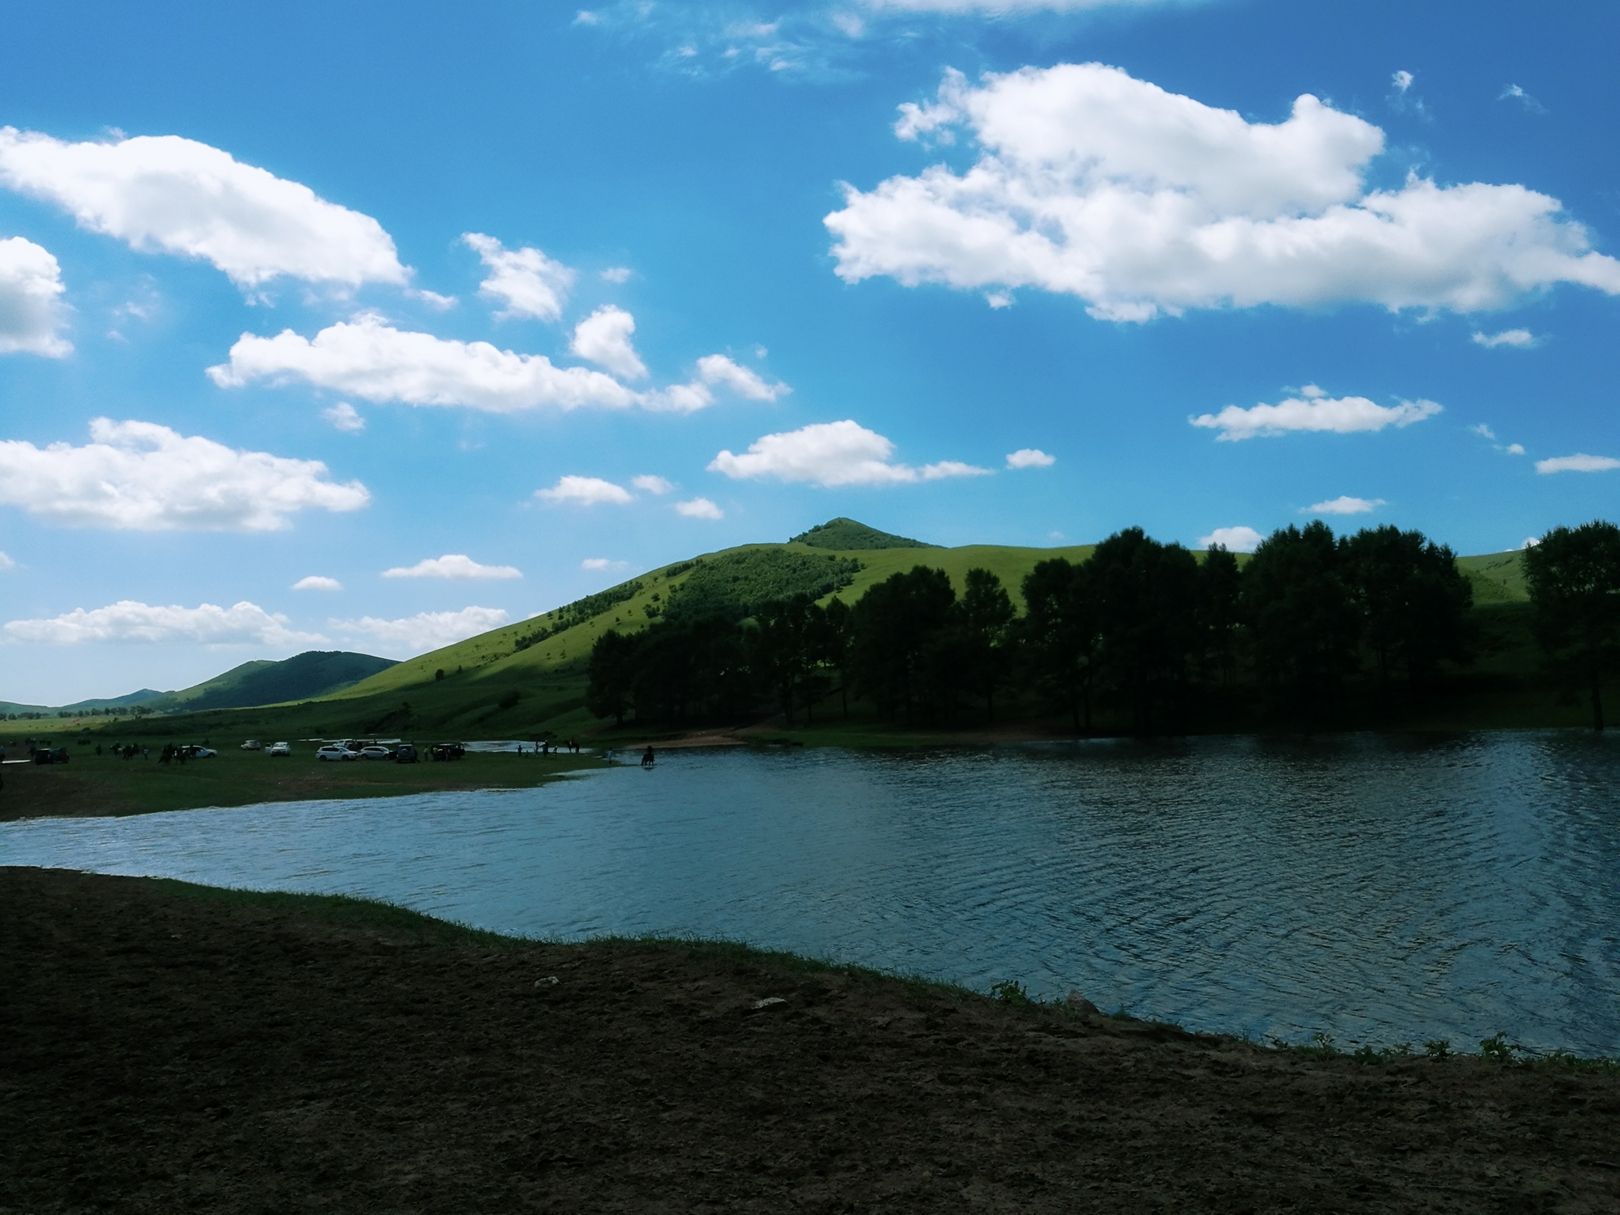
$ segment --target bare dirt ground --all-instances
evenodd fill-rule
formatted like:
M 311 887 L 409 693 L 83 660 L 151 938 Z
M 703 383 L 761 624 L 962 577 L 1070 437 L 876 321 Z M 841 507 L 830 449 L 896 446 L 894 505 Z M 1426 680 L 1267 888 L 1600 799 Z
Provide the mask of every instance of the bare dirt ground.
M 49 1212 L 978 1211 L 1037 1212 L 1620 1212 L 1620 1077 L 1464 1060 L 1373 1065 L 1299 1057 L 1141 1023 L 1001 1003 L 856 972 L 810 969 L 777 957 L 674 944 L 437 944 L 405 930 L 340 926 L 312 909 L 201 897 L 150 881 L 0 868 L 0 1212 Z

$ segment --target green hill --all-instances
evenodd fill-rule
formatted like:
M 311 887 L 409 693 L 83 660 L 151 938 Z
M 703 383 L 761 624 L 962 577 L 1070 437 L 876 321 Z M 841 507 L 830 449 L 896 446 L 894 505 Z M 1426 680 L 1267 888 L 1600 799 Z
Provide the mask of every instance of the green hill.
M 391 660 L 350 652 L 308 651 L 282 661 L 251 660 L 205 682 L 150 702 L 150 707 L 167 712 L 246 707 L 312 699 L 337 692 L 396 664 Z
M 273 687 L 250 663 L 207 685 L 183 707 L 198 710 L 299 700 L 296 706 L 247 711 L 229 720 L 241 733 L 301 737 L 375 734 L 510 737 L 588 733 L 601 724 L 583 708 L 589 655 L 596 640 L 610 629 L 631 633 L 672 614 L 723 612 L 739 618 L 769 599 L 800 593 L 853 603 L 878 582 L 918 565 L 942 569 L 961 594 L 968 569 L 982 566 L 998 576 L 1019 605 L 1019 586 L 1037 563 L 1054 558 L 1083 561 L 1095 546 L 1048 548 L 984 545 L 942 548 L 883 533 L 852 520 L 835 519 L 788 542 L 747 545 L 672 563 L 558 608 L 394 665 L 373 659 L 374 673 L 341 687 L 299 692 L 284 682 Z M 1534 650 L 1528 635 L 1527 599 L 1517 552 L 1462 558 L 1458 563 L 1472 582 L 1487 635 L 1481 673 L 1510 680 L 1535 667 Z M 853 544 L 849 549 L 828 547 L 834 539 Z
M 938 546 L 883 532 L 846 517 L 837 517 L 792 538 L 790 542 L 816 548 L 846 551 L 899 548 L 934 548 Z

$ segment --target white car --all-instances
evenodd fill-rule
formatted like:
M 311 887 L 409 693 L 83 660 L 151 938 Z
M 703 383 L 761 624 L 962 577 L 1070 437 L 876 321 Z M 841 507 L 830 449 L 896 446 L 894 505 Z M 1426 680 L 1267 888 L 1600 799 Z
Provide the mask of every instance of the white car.
M 247 751 L 258 751 L 262 749 L 262 745 L 260 741 L 250 739 L 241 744 L 239 749 Z
M 270 756 L 290 756 L 291 752 L 289 743 L 282 741 L 273 743 L 266 753 Z
M 317 759 L 332 761 L 345 761 L 357 759 L 359 755 L 338 744 L 329 744 L 319 748 L 316 752 Z
M 360 758 L 390 760 L 394 757 L 391 749 L 386 746 L 375 744 L 362 747 L 359 753 Z

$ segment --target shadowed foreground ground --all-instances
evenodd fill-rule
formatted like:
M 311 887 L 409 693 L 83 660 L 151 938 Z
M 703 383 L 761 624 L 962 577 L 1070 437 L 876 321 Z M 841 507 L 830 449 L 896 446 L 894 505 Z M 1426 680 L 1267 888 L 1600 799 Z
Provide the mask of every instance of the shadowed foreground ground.
M 1620 1079 L 1613 1073 L 1517 1068 L 1470 1060 L 1373 1065 L 1304 1058 L 1148 1025 L 1003 1005 L 953 992 L 717 947 L 607 942 L 568 946 L 474 941 L 408 916 L 340 921 L 327 906 L 288 899 L 230 899 L 173 884 L 28 869 L 0 869 L 0 1211 L 809 1211 L 1614 1212 L 1620 1209 Z

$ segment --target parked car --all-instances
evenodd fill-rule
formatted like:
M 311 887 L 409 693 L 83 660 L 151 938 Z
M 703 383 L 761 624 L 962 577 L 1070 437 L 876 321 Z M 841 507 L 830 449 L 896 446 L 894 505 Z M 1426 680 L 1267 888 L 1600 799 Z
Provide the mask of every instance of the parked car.
M 446 742 L 433 745 L 430 753 L 433 760 L 456 760 L 462 758 L 465 753 L 464 744 L 453 742 Z
M 316 752 L 316 759 L 330 761 L 345 761 L 357 759 L 358 754 L 339 744 L 328 744 L 319 748 Z
M 33 753 L 33 762 L 36 764 L 69 763 L 69 755 L 65 747 L 37 747 Z
M 179 746 L 176 750 L 187 759 L 206 758 L 212 758 L 217 756 L 217 750 L 203 745 L 192 744 Z
M 393 759 L 393 753 L 388 747 L 378 744 L 371 744 L 362 748 L 359 753 L 360 757 L 364 759 Z
M 403 743 L 396 749 L 394 759 L 400 763 L 413 763 L 418 762 L 417 748 L 412 744 Z
M 258 740 L 253 740 L 249 739 L 240 745 L 240 749 L 247 751 L 258 751 L 262 749 L 262 743 Z
M 272 744 L 267 753 L 270 756 L 290 756 L 291 752 L 289 743 L 285 741 L 279 741 Z

